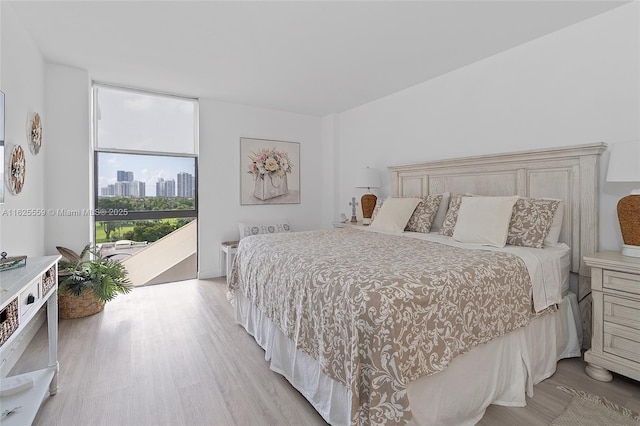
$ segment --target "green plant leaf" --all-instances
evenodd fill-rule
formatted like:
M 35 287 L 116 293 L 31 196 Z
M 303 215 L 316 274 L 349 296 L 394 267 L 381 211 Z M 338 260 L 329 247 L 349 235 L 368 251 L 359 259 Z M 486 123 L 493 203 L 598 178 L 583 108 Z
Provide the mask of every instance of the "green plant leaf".
M 60 260 L 59 265 L 59 287 L 61 291 L 69 291 L 78 297 L 85 290 L 91 289 L 97 300 L 104 302 L 112 300 L 119 294 L 125 294 L 131 291 L 133 287 L 130 281 L 127 277 L 128 273 L 122 264 L 114 260 L 102 258 L 97 250 L 92 245 L 86 245 L 80 255 L 74 256 L 75 252 L 71 251 L 69 261 Z
M 74 251 L 68 248 L 60 246 L 56 246 L 57 251 L 66 259 L 71 262 L 79 261 L 82 257 L 79 255 Z

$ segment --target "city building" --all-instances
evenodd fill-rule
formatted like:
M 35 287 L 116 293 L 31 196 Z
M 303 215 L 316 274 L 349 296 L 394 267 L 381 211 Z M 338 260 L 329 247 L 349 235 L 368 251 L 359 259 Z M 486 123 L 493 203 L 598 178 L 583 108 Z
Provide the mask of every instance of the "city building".
M 134 175 L 132 171 L 126 171 L 118 170 L 117 173 L 117 181 L 120 182 L 133 182 L 134 179 Z
M 176 197 L 176 183 L 174 179 L 166 180 L 159 178 L 156 183 L 156 197 Z
M 115 194 L 115 185 L 111 184 L 110 184 L 105 187 L 102 187 L 101 190 L 101 196 L 106 197 L 113 197 Z
M 177 197 L 193 197 L 195 190 L 195 178 L 192 174 L 185 172 L 181 172 L 177 174 Z
M 115 190 L 114 191 L 114 196 L 118 197 L 122 197 L 131 196 L 131 190 L 130 183 L 125 181 L 126 182 L 116 182 L 114 185 Z
M 145 195 L 145 189 L 146 185 L 145 182 L 138 181 L 134 181 L 130 183 L 130 195 L 134 197 L 144 197 Z

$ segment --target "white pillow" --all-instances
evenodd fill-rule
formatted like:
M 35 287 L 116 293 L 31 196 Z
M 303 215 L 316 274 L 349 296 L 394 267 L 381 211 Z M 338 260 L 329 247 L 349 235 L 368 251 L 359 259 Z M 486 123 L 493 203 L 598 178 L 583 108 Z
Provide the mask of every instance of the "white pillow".
M 561 200 L 557 208 L 549 231 L 544 241 L 544 246 L 553 246 L 558 244 L 563 222 L 564 212 L 564 201 Z
M 239 222 L 238 227 L 240 235 L 240 240 L 248 236 L 263 234 L 290 232 L 290 226 L 286 220 L 272 220 L 274 221 L 262 222 Z
M 421 201 L 421 198 L 388 198 L 383 204 L 375 218 L 371 224 L 371 228 L 396 232 L 403 232 L 414 210 Z
M 443 196 L 438 209 L 432 223 L 431 227 L 430 232 L 436 232 L 440 230 L 444 222 L 446 214 L 448 209 L 450 197 L 450 192 L 443 192 Z
M 453 239 L 461 242 L 476 243 L 498 247 L 505 247 L 513 207 L 519 197 L 517 196 L 511 196 L 509 197 L 463 197 L 453 235 Z

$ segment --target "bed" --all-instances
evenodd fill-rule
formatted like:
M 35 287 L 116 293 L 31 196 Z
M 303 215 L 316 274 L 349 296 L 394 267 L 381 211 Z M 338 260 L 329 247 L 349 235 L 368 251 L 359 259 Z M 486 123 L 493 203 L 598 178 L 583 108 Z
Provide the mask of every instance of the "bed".
M 564 203 L 558 246 L 543 249 L 522 247 L 491 248 L 457 241 L 450 237 L 424 233 L 393 233 L 372 229 L 343 229 L 250 237 L 241 241 L 231 272 L 230 285 L 237 320 L 263 348 L 271 369 L 285 376 L 330 424 L 475 424 L 489 404 L 523 406 L 534 385 L 553 374 L 558 359 L 580 355 L 581 330 L 576 296 L 568 290 L 569 272 L 587 274 L 581 258 L 597 249 L 597 165 L 605 144 L 588 145 L 390 167 L 393 196 L 408 199 L 442 193 L 553 198 Z

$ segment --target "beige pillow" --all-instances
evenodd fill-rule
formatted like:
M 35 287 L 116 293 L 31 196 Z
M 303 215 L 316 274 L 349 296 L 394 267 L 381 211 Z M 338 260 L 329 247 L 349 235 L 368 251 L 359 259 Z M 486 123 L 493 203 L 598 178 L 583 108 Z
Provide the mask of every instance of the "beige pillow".
M 433 232 L 439 231 L 442 227 L 445 219 L 446 214 L 448 210 L 449 202 L 451 194 L 449 192 L 445 192 L 440 195 L 442 195 L 442 199 L 439 206 L 432 223 L 431 230 Z
M 511 217 L 514 205 L 519 197 L 517 196 L 509 197 L 463 197 L 459 210 L 457 220 L 453 234 L 454 239 L 461 242 L 482 244 L 498 247 L 505 247 Z
M 371 228 L 396 232 L 403 232 L 414 210 L 421 201 L 421 198 L 388 198 L 383 204 L 375 218 L 371 224 Z
M 560 200 L 556 211 L 549 231 L 544 241 L 544 246 L 553 246 L 558 244 L 563 222 L 564 212 L 564 201 Z
M 507 239 L 507 244 L 528 247 L 539 248 L 543 248 L 545 239 L 549 233 L 556 212 L 560 201 L 559 200 L 535 198 L 521 198 L 514 204 Z
M 415 209 L 408 222 L 405 231 L 419 232 L 424 233 L 429 233 L 432 225 L 433 220 L 440 204 L 443 196 L 441 193 L 436 195 L 431 195 L 421 198 L 421 201 Z
M 448 236 L 452 236 L 455 228 L 458 216 L 458 212 L 463 198 L 468 196 L 464 194 L 451 194 L 447 211 L 442 227 L 438 232 L 439 234 Z

